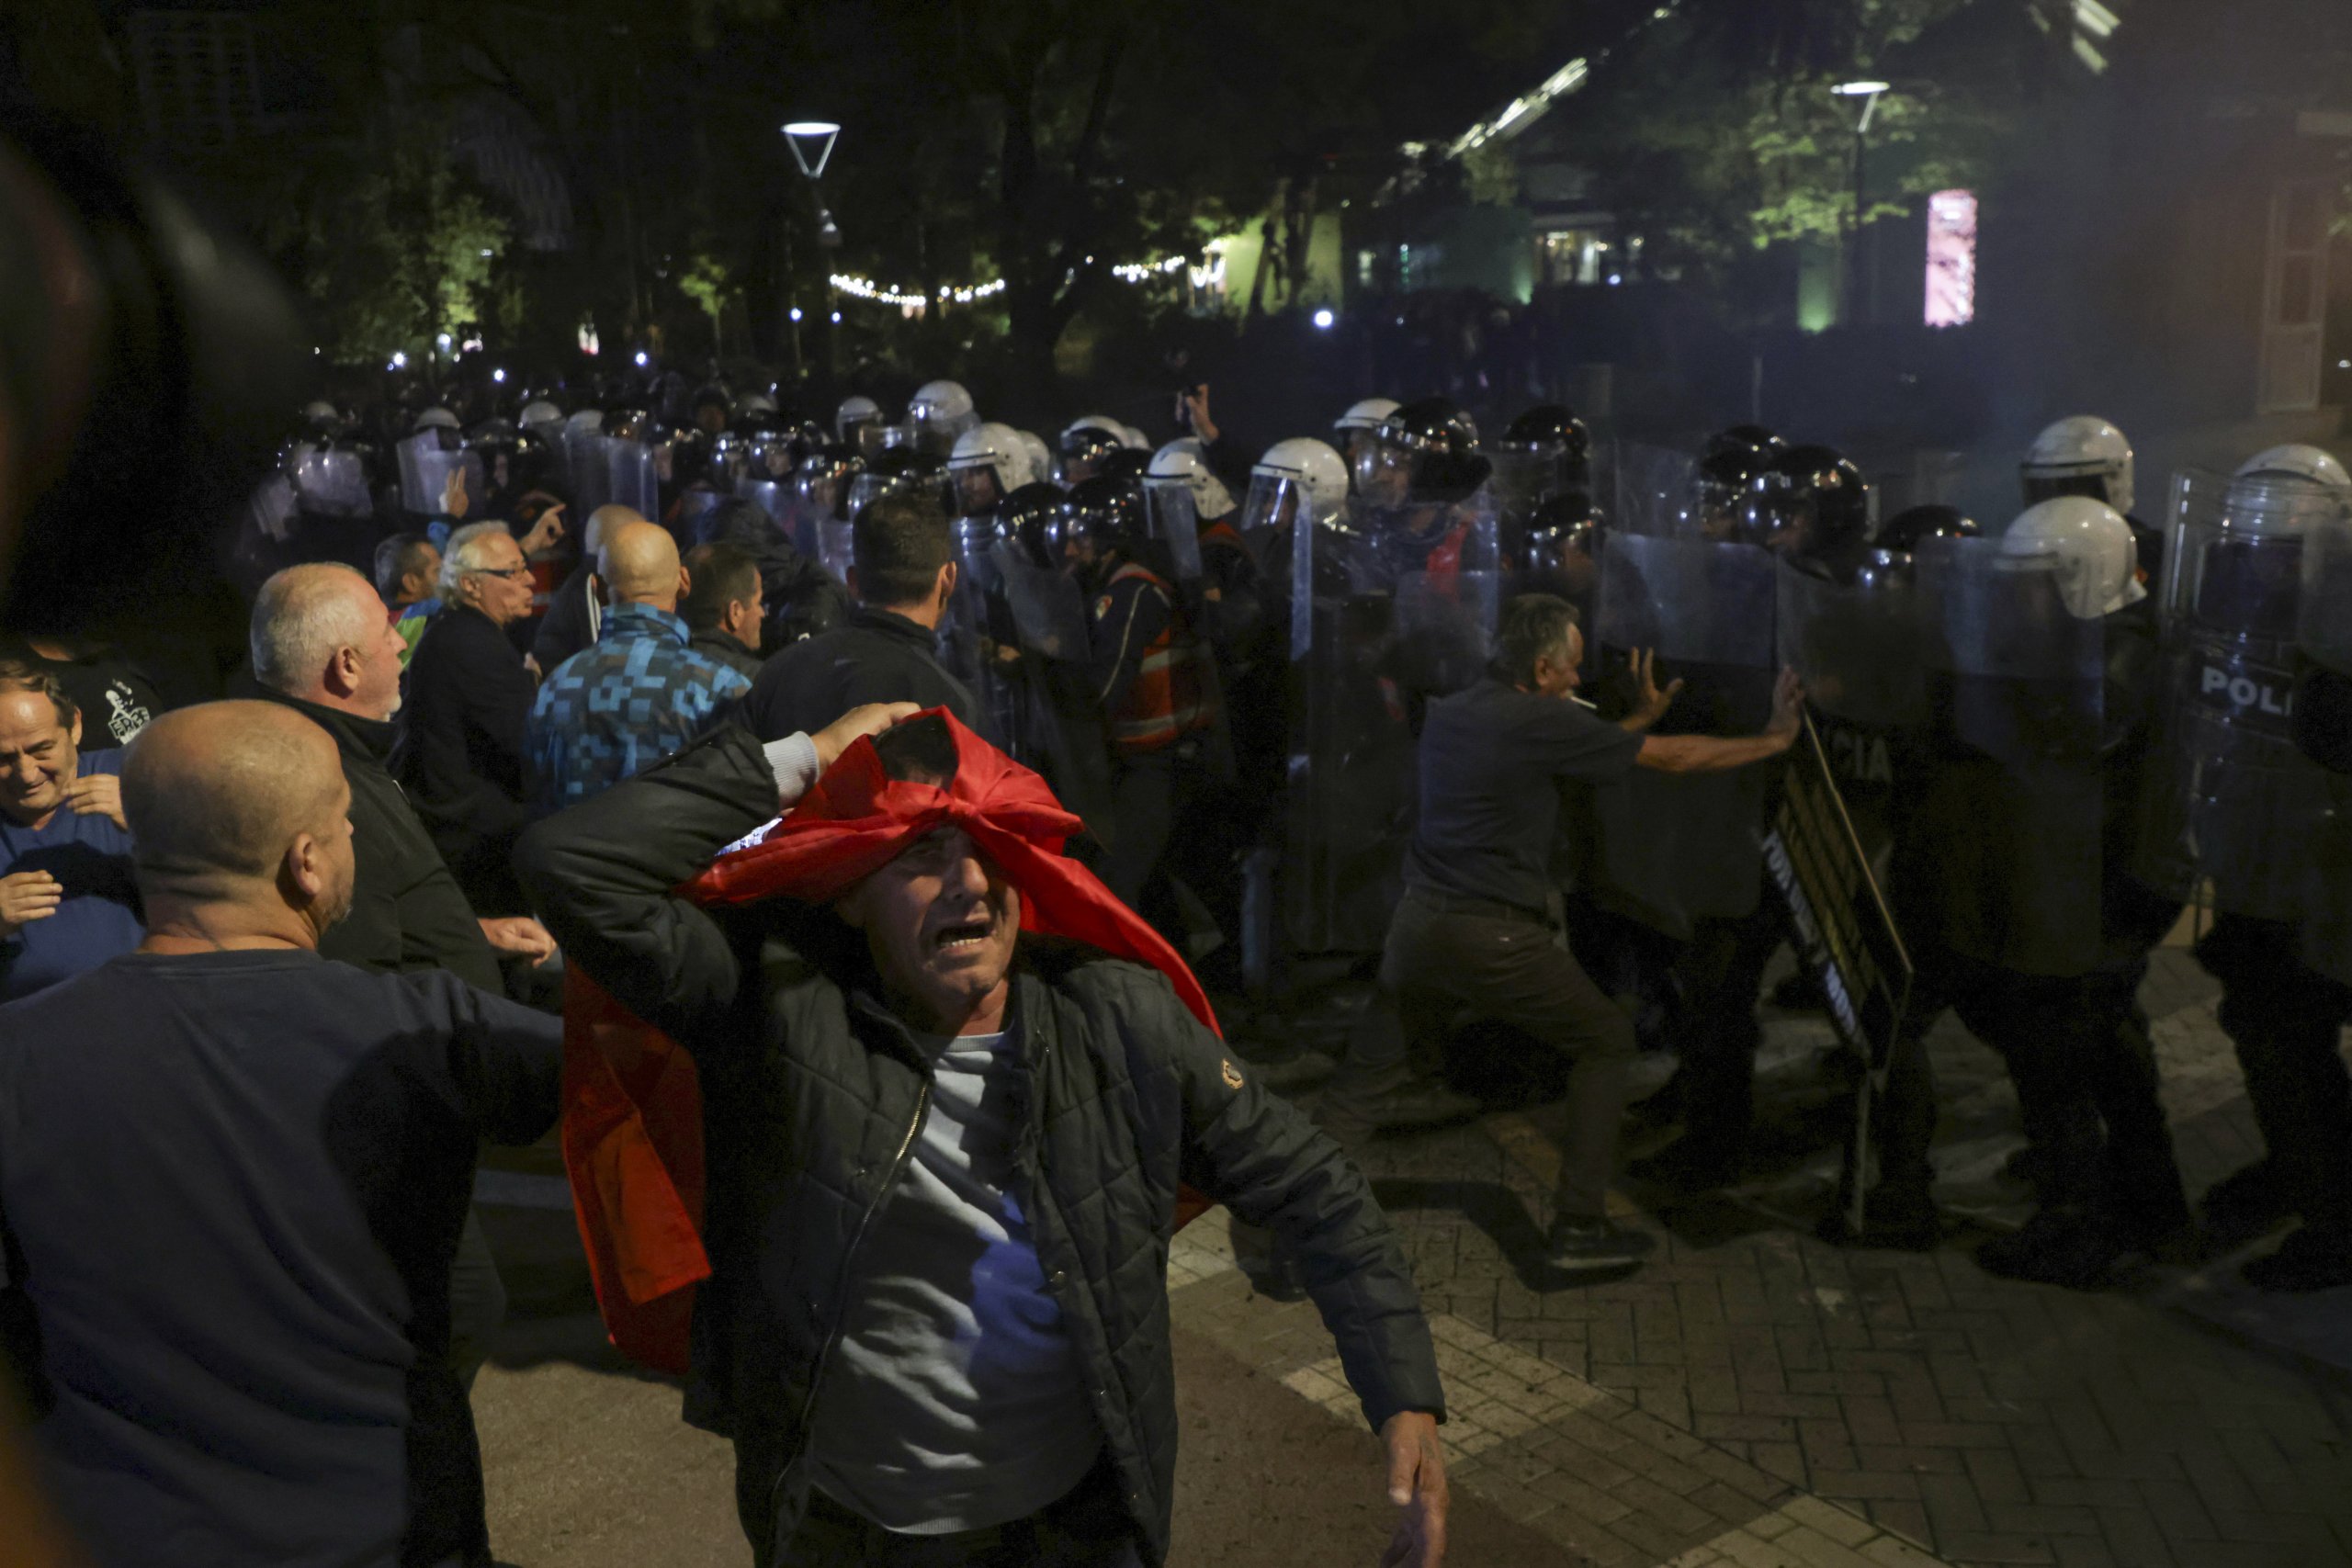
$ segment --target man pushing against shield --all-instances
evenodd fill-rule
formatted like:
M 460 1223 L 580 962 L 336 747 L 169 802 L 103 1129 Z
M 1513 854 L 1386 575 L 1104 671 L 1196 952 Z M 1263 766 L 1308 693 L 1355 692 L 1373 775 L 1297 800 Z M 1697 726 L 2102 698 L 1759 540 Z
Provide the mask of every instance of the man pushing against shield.
M 1435 1568 L 1443 1556 L 1446 1486 L 1436 1428 L 1443 1405 L 1430 1333 L 1405 1261 L 1363 1177 L 1334 1145 L 1224 1050 L 1199 987 L 1176 953 L 1061 849 L 1079 826 L 1040 781 L 940 712 L 862 707 L 818 735 L 762 744 L 736 727 L 528 832 L 516 856 L 526 887 L 571 964 L 603 991 L 575 1005 L 568 1061 L 566 1149 L 606 1319 L 622 1347 L 661 1363 L 691 1334 L 687 1418 L 733 1435 L 740 1516 L 760 1565 L 1157 1565 L 1168 1551 L 1177 1430 L 1165 1269 L 1181 1199 L 1201 1194 L 1277 1233 L 1295 1253 L 1368 1419 L 1386 1442 L 1388 1494 L 1404 1511 L 1384 1562 Z

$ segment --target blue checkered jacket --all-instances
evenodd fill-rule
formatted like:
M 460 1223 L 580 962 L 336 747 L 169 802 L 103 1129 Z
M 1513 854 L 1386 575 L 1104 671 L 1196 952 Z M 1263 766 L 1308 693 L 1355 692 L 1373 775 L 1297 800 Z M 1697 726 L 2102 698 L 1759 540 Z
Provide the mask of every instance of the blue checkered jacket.
M 751 687 L 743 674 L 689 649 L 689 628 L 679 616 L 647 604 L 616 607 L 603 619 L 597 642 L 565 660 L 548 675 L 536 699 L 529 732 L 544 811 L 553 811 L 586 799 L 674 753 L 726 716 Z

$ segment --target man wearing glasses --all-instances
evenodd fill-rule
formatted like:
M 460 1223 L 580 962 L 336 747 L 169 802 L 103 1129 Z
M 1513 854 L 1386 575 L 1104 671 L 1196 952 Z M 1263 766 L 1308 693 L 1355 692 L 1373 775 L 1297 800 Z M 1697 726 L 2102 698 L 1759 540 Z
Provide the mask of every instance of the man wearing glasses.
M 531 614 L 534 584 L 523 551 L 503 523 L 488 522 L 458 528 L 447 539 L 439 582 L 444 609 L 419 643 L 410 665 L 393 771 L 476 913 L 487 918 L 529 913 L 507 863 L 514 841 L 530 819 L 534 785 L 528 761 L 528 717 L 536 692 L 536 674 L 514 646 L 506 628 Z

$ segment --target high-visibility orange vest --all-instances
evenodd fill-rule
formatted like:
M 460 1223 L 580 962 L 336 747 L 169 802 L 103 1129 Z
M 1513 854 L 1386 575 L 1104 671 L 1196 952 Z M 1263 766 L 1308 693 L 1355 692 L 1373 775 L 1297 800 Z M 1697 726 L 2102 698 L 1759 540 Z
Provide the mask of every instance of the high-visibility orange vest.
M 1170 605 L 1170 620 L 1144 652 L 1138 674 L 1111 722 L 1114 748 L 1124 755 L 1157 751 L 1210 726 L 1214 716 L 1206 697 L 1200 662 L 1204 655 L 1182 616 L 1174 592 L 1165 581 L 1141 564 L 1127 562 L 1114 570 L 1106 586 L 1138 579 L 1167 596 Z

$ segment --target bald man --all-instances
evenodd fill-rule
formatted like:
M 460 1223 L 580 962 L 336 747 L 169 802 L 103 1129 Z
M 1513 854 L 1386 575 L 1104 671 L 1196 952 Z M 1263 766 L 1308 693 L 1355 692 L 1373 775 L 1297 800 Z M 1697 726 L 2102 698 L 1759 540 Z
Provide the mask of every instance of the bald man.
M 689 583 L 672 535 L 658 525 L 634 516 L 605 535 L 598 568 L 610 604 L 594 645 L 548 672 L 531 714 L 531 750 L 546 813 L 578 804 L 677 751 L 736 710 L 752 683 L 743 674 L 690 648 L 691 632 L 676 608 Z
M 559 588 L 550 594 L 544 616 L 538 621 L 530 651 L 541 673 L 551 671 L 597 640 L 605 603 L 605 587 L 597 570 L 604 540 L 628 523 L 647 521 L 632 508 L 615 503 L 594 509 L 584 523 L 580 544 L 581 558 Z
M 7 1355 L 33 1393 L 49 1493 L 96 1562 L 486 1562 L 478 1442 L 448 1349 L 450 1266 L 468 1206 L 478 1140 L 526 1144 L 547 1131 L 557 1109 L 560 1024 L 437 972 L 379 976 L 321 959 L 316 949 L 354 896 L 350 795 L 334 740 L 290 707 L 242 701 L 185 708 L 154 721 L 129 749 L 120 784 L 149 928 L 140 948 L 38 997 L 0 1008 L 0 1256 L 6 1259 Z

